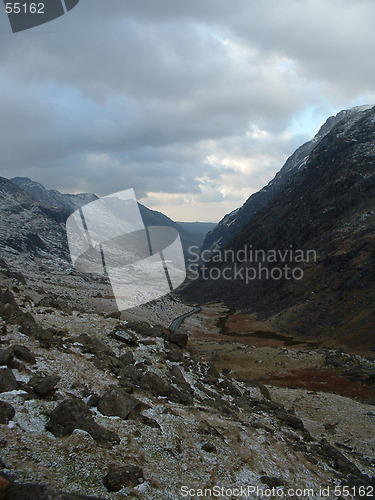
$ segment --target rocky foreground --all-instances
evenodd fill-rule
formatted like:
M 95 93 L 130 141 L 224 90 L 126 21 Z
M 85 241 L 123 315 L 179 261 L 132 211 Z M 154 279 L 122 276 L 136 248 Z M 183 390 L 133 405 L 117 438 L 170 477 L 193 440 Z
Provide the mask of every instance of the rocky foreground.
M 13 286 L 2 290 L 0 296 L 0 425 L 0 498 L 33 500 L 95 498 L 116 499 L 133 498 L 156 499 L 183 499 L 184 486 L 199 492 L 199 488 L 257 487 L 264 490 L 283 489 L 285 498 L 293 498 L 287 490 L 308 489 L 314 492 L 313 498 L 337 498 L 334 494 L 319 496 L 319 488 L 349 485 L 353 492 L 371 491 L 373 463 L 369 449 L 363 455 L 335 445 L 335 441 L 318 433 L 295 401 L 292 409 L 277 388 L 237 381 L 197 357 L 189 348 L 188 335 L 142 321 L 129 321 L 116 315 L 80 312 L 49 296 L 38 294 L 32 289 L 8 276 L 3 284 L 13 282 Z M 370 413 L 373 406 L 362 405 Z

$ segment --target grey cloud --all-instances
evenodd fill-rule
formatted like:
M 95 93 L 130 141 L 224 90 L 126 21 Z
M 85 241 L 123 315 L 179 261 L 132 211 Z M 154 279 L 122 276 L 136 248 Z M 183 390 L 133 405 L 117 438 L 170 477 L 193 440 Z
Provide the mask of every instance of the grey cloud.
M 365 94 L 373 98 L 374 67 L 369 61 L 375 47 L 375 36 L 371 21 L 375 16 L 375 4 L 371 0 L 298 2 L 294 0 L 253 0 L 157 1 L 82 0 L 74 10 L 48 25 L 17 35 L 7 34 L 6 18 L 0 16 L 1 43 L 0 48 L 0 166 L 2 176 L 27 175 L 52 187 L 68 190 L 90 190 L 102 195 L 132 184 L 145 197 L 148 192 L 185 193 L 219 202 L 226 183 L 233 187 L 233 198 L 248 185 L 248 193 L 270 179 L 288 154 L 309 136 L 285 135 L 294 118 L 310 108 L 317 108 L 322 116 L 349 105 Z M 234 163 L 241 157 L 247 157 L 259 166 L 240 170 Z M 255 126 L 266 132 L 263 138 L 248 138 Z M 213 155 L 228 162 L 210 162 L 207 158 Z M 210 190 L 204 182 L 213 182 Z

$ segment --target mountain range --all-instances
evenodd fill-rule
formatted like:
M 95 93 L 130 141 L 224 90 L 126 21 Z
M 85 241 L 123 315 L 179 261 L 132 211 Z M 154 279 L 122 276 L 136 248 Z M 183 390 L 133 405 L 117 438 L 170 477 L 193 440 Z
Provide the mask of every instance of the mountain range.
M 68 216 L 75 210 L 90 202 L 94 201 L 99 198 L 93 193 L 64 194 L 54 189 L 49 191 L 41 184 L 26 177 L 16 177 L 10 180 L 0 178 L 3 202 L 0 206 L 0 211 L 3 211 L 3 234 L 7 235 L 1 243 L 16 250 L 25 249 L 50 249 L 53 254 L 67 257 L 67 248 L 66 233 L 64 224 Z M 207 232 L 212 228 L 213 224 L 205 223 L 177 223 L 162 213 L 148 208 L 138 203 L 145 226 L 168 226 L 177 230 L 180 235 L 181 240 L 187 259 L 189 255 L 188 248 L 192 246 L 200 248 Z M 15 227 L 19 227 L 19 231 L 14 231 Z

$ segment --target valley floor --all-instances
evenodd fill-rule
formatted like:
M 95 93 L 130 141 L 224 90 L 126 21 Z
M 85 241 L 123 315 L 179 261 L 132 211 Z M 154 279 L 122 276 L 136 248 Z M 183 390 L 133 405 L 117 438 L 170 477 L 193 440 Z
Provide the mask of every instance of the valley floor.
M 353 457 L 367 457 L 370 465 L 375 466 L 375 441 L 374 437 L 375 417 L 375 365 L 373 360 L 366 357 L 326 348 L 312 342 L 303 342 L 284 335 L 277 334 L 267 322 L 257 322 L 253 315 L 238 313 L 219 303 L 203 305 L 200 312 L 185 319 L 180 331 L 188 332 L 190 337 L 190 349 L 215 366 L 219 371 L 230 372 L 232 377 L 255 387 L 259 384 L 265 385 L 269 392 L 271 399 L 293 410 L 304 422 L 311 433 L 327 440 L 341 449 L 348 450 Z

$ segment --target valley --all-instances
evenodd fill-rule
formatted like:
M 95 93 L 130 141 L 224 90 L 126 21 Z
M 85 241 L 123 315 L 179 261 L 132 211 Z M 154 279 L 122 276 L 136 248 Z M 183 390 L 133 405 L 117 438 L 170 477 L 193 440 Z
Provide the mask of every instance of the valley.
M 325 439 L 333 440 L 339 448 L 349 450 L 354 454 L 362 454 L 365 450 L 371 457 L 374 453 L 374 444 L 372 434 L 375 421 L 375 396 L 374 359 L 366 353 L 360 355 L 324 347 L 314 342 L 302 342 L 291 337 L 275 333 L 270 322 L 256 321 L 253 315 L 235 312 L 219 303 L 202 305 L 201 311 L 185 319 L 180 328 L 182 332 L 188 332 L 190 350 L 215 366 L 219 372 L 228 373 L 235 379 L 254 387 L 265 386 L 270 399 L 292 409 L 304 422 L 310 432 Z
M 324 125 L 314 139 L 299 148 L 270 183 L 212 229 L 203 243 L 204 257 L 215 248 L 231 256 L 231 262 L 203 261 L 223 279 L 190 278 L 177 291 L 131 309 L 117 310 L 114 294 L 106 274 L 85 274 L 71 265 L 65 223 L 73 209 L 93 200 L 94 194 L 64 195 L 25 178 L 0 179 L 0 498 L 19 500 L 33 492 L 33 500 L 122 500 L 129 497 L 150 500 L 181 498 L 181 487 L 240 487 L 244 485 L 284 488 L 283 498 L 294 498 L 285 493 L 290 488 L 312 488 L 314 500 L 321 500 L 320 487 L 374 487 L 375 444 L 373 434 L 375 420 L 374 253 L 374 154 L 375 108 L 343 111 Z M 316 251 L 314 262 L 297 262 L 303 271 L 303 279 L 265 279 L 249 282 L 225 278 L 232 269 L 250 270 L 253 263 L 239 258 L 244 247 L 263 250 L 284 260 L 285 250 Z M 185 252 L 203 238 L 202 233 L 211 225 L 191 223 L 181 226 L 161 213 L 140 206 L 145 226 L 167 226 L 178 229 Z M 278 261 L 261 262 L 272 273 Z
M 341 349 L 335 349 L 312 340 L 301 341 L 300 339 L 278 333 L 270 321 L 257 321 L 252 314 L 238 313 L 220 303 L 204 304 L 200 311 L 185 319 L 180 330 L 189 334 L 190 344 L 204 359 L 214 364 L 218 370 L 228 371 L 236 379 L 248 382 L 259 382 L 280 387 L 301 388 L 311 391 L 329 392 L 375 405 L 374 353 L 351 353 Z

